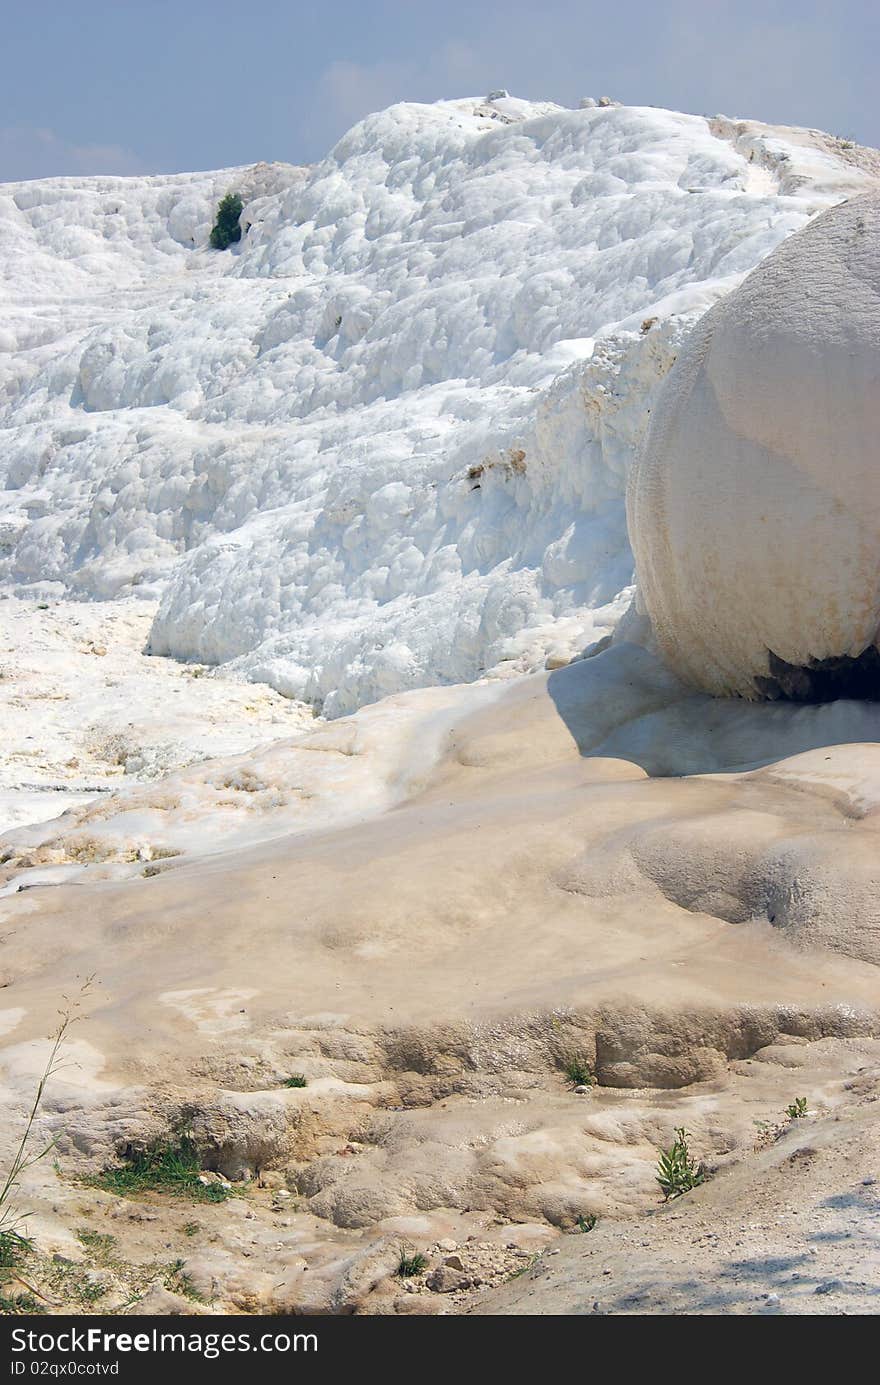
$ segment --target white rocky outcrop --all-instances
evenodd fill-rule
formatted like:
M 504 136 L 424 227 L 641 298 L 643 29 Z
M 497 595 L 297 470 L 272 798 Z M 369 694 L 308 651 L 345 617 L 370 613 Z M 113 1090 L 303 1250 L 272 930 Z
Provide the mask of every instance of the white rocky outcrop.
M 641 457 L 631 476 L 628 513 L 641 603 L 651 617 L 655 639 L 674 670 L 711 694 L 821 698 L 846 693 L 876 695 L 880 665 L 877 647 L 880 603 L 880 197 L 875 191 L 829 210 L 776 250 L 698 324 L 661 390 Z
M 166 178 L 54 179 L 1 187 L 0 352 L 0 579 L 19 592 L 107 599 L 128 593 L 163 598 L 150 643 L 155 653 L 224 664 L 336 716 L 390 692 L 568 657 L 610 630 L 627 603 L 633 568 L 624 520 L 624 481 L 655 393 L 687 327 L 808 218 L 869 180 L 853 156 L 800 133 L 602 102 L 577 111 L 492 93 L 492 99 L 397 105 L 360 123 L 312 170 L 277 164 Z M 244 198 L 242 242 L 220 255 L 206 246 L 218 198 L 236 188 Z

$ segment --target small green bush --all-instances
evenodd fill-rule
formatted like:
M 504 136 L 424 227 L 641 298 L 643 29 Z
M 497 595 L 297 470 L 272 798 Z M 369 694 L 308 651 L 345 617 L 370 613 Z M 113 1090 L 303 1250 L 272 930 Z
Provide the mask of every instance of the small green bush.
M 295 1073 L 284 1080 L 283 1085 L 288 1088 L 305 1088 L 308 1084 L 305 1075 L 301 1073 Z
M 217 250 L 224 250 L 231 244 L 239 242 L 242 234 L 239 219 L 243 209 L 243 203 L 239 194 L 235 192 L 224 196 L 218 205 L 215 222 L 210 235 L 210 245 Z
M 596 1078 L 587 1059 L 582 1054 L 569 1054 L 562 1063 L 562 1070 L 567 1080 L 573 1087 L 582 1086 L 590 1086 L 596 1084 Z
M 786 1115 L 792 1120 L 807 1117 L 807 1098 L 803 1097 L 797 1097 L 790 1105 L 786 1107 Z
M 397 1271 L 398 1276 L 402 1278 L 414 1277 L 423 1273 L 428 1264 L 426 1257 L 419 1252 L 411 1256 L 401 1255 Z
M 703 1183 L 706 1177 L 705 1168 L 692 1157 L 689 1149 L 686 1130 L 682 1126 L 675 1131 L 676 1137 L 672 1145 L 666 1150 L 660 1152 L 657 1169 L 656 1179 L 664 1195 L 664 1201 L 675 1199 Z

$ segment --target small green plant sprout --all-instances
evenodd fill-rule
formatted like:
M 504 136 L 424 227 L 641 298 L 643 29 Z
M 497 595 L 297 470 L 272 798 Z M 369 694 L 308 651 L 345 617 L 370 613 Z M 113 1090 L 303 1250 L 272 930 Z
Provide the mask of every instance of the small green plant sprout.
M 243 209 L 242 199 L 237 192 L 230 192 L 224 196 L 218 204 L 214 226 L 210 234 L 210 243 L 213 249 L 225 250 L 229 245 L 240 241 L 242 233 L 239 219 Z
M 562 1063 L 562 1070 L 567 1080 L 572 1087 L 589 1086 L 596 1084 L 596 1079 L 589 1062 L 582 1054 L 573 1053 L 565 1057 Z
M 428 1266 L 427 1258 L 422 1253 L 416 1253 L 410 1256 L 403 1253 L 400 1258 L 397 1270 L 398 1277 L 409 1278 L 422 1274 Z
M 509 1274 L 505 1282 L 510 1282 L 519 1278 L 527 1274 L 541 1259 L 541 1253 L 535 1253 L 521 1266 Z
M 785 1108 L 785 1112 L 789 1119 L 793 1120 L 806 1117 L 808 1113 L 807 1106 L 807 1098 L 803 1097 L 796 1097 L 794 1101 Z
M 592 1231 L 598 1223 L 598 1216 L 592 1212 L 578 1216 L 574 1230 L 580 1233 L 586 1233 Z
M 282 1086 L 289 1088 L 305 1088 L 308 1084 L 307 1079 L 303 1073 L 295 1073 L 284 1079 Z
M 675 1132 L 675 1139 L 669 1148 L 660 1152 L 657 1168 L 656 1179 L 664 1195 L 664 1201 L 675 1199 L 690 1191 L 705 1181 L 706 1173 L 703 1164 L 698 1164 L 690 1152 L 687 1133 L 684 1127 L 678 1127 Z

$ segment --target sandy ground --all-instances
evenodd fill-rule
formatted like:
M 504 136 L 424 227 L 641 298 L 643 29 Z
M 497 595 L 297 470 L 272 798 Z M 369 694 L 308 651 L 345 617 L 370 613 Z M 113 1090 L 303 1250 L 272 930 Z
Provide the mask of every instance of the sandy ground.
M 790 1122 L 769 1134 L 766 1146 L 681 1199 L 638 1219 L 599 1223 L 589 1235 L 565 1237 L 547 1254 L 535 1258 L 522 1276 L 468 1304 L 466 1311 L 488 1314 L 757 1314 L 761 1315 L 876 1314 L 880 1308 L 880 1136 L 877 1107 L 880 1085 L 875 1064 L 850 1079 L 842 1108 Z

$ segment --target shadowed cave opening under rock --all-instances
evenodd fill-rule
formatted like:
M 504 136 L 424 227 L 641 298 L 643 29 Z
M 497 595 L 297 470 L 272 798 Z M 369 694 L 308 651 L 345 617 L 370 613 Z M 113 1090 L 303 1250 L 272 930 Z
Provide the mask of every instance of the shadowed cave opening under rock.
M 772 651 L 768 651 L 769 676 L 760 676 L 755 679 L 756 686 L 763 698 L 788 700 L 806 703 L 823 703 L 845 698 L 880 702 L 880 650 L 874 645 L 870 645 L 857 656 L 843 656 L 811 661 L 808 665 L 798 666 L 788 663 Z

